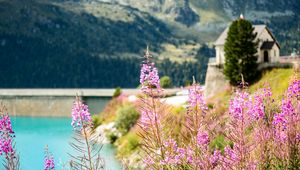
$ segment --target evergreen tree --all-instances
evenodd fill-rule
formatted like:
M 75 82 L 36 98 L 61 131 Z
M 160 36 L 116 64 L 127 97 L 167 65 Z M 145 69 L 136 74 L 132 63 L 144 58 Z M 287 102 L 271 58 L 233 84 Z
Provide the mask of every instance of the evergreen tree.
M 236 85 L 241 82 L 242 78 L 241 75 L 243 75 L 245 82 L 252 83 L 256 79 L 257 73 L 257 48 L 258 42 L 255 42 L 256 33 L 254 33 L 254 28 L 250 22 L 244 19 L 238 19 L 233 22 L 229 28 L 226 41 L 224 46 L 225 56 L 225 62 L 224 71 L 225 77 L 229 80 L 231 85 Z

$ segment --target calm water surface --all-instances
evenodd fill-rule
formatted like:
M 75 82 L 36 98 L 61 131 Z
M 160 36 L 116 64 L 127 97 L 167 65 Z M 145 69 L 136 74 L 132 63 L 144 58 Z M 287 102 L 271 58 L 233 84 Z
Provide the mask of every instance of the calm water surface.
M 72 128 L 70 124 L 71 122 L 70 118 L 47 118 L 25 117 L 12 117 L 12 123 L 16 136 L 16 146 L 21 158 L 21 166 L 22 170 L 43 170 L 44 160 L 44 149 L 47 144 L 50 152 L 51 151 L 55 158 L 56 170 L 62 169 L 63 164 L 68 162 L 69 158 L 68 153 L 72 153 L 71 147 L 69 146 L 69 142 L 72 138 Z M 111 145 L 104 145 L 100 155 L 106 159 L 106 169 L 111 170 L 117 170 L 121 169 L 120 163 L 116 160 L 114 156 L 115 150 Z

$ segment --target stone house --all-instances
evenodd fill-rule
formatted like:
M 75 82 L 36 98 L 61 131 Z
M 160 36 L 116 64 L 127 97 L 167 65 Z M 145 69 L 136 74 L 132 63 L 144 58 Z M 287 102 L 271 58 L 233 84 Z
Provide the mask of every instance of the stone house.
M 260 63 L 274 63 L 279 61 L 280 53 L 280 47 L 278 43 L 266 25 L 253 25 L 254 29 L 254 31 L 257 35 L 255 41 L 256 41 L 260 42 L 258 43 L 257 54 L 258 58 L 257 62 Z M 225 57 L 224 46 L 226 40 L 229 27 L 227 27 L 218 38 L 215 43 L 216 56 L 215 60 L 215 64 L 222 65 L 223 65 L 225 61 Z

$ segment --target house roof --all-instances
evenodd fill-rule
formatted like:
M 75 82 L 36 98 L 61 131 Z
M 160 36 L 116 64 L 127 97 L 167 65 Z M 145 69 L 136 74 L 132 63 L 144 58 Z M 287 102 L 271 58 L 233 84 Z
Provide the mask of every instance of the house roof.
M 215 43 L 215 45 L 224 45 L 227 37 L 227 32 L 228 34 L 229 27 L 227 27 L 218 38 Z M 267 26 L 265 25 L 253 25 L 254 29 L 254 32 L 257 33 L 257 37 L 261 36 L 259 35 L 264 31 L 262 30 L 267 29 L 268 31 L 270 33 L 274 40 L 275 40 L 275 39 L 268 29 L 267 28 Z
M 260 48 L 261 49 L 268 50 L 272 49 L 274 45 L 276 42 L 274 41 L 267 41 L 263 42 L 263 43 Z

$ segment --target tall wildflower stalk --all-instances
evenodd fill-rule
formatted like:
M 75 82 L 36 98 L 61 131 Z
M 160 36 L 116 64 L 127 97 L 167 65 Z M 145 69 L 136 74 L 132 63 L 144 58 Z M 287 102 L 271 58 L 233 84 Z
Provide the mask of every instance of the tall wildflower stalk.
M 139 123 L 140 128 L 142 133 L 139 133 L 143 140 L 142 143 L 142 147 L 148 156 L 144 159 L 144 163 L 149 167 L 156 169 L 158 169 L 165 166 L 159 162 L 161 160 L 165 160 L 165 147 L 163 141 L 165 136 L 164 136 L 162 124 L 164 110 L 164 106 L 160 100 L 160 95 L 162 94 L 162 90 L 160 86 L 160 81 L 157 68 L 155 66 L 151 61 L 152 56 L 151 56 L 147 46 L 147 50 L 144 57 L 145 59 L 142 64 L 140 78 L 141 87 L 142 95 L 140 98 L 141 103 L 140 107 L 141 117 Z
M 171 122 L 167 122 L 166 117 L 166 106 L 160 99 L 163 90 L 160 88 L 158 72 L 151 60 L 151 56 L 147 48 L 145 56 L 144 55 L 145 60 L 142 65 L 140 79 L 142 95 L 141 99 L 140 113 L 141 111 L 141 118 L 139 124 L 141 131 L 140 135 L 142 138 L 142 148 L 146 153 L 147 156 L 144 158 L 144 162 L 147 168 L 152 169 L 212 169 L 218 166 L 218 163 L 221 155 L 220 151 L 211 152 L 209 149 L 209 136 L 204 119 L 207 109 L 203 96 L 202 88 L 197 84 L 195 82 L 189 91 L 189 104 L 188 111 L 186 116 L 187 120 L 186 126 L 187 132 L 186 137 L 190 139 L 190 143 L 186 145 L 178 142 L 172 138 L 171 131 L 167 131 L 166 123 L 173 123 Z
M 88 106 L 81 101 L 79 97 L 77 97 L 73 105 L 72 112 L 72 122 L 71 124 L 75 133 L 74 140 L 70 144 L 74 149 L 74 150 L 78 152 L 70 156 L 73 158 L 70 163 L 70 167 L 73 169 L 82 170 L 95 170 L 104 169 L 104 162 L 100 155 L 100 151 L 102 146 L 97 143 L 95 139 L 92 138 L 93 130 L 92 126 L 91 116 L 89 112 Z
M 220 155 L 220 151 L 216 150 L 212 152 L 209 149 L 209 145 L 210 139 L 207 124 L 205 117 L 208 110 L 204 97 L 202 87 L 193 80 L 193 85 L 189 88 L 188 105 L 186 117 L 187 118 L 186 125 L 189 141 L 189 142 L 185 147 L 187 158 L 187 162 L 184 167 L 188 167 L 191 169 L 213 169 L 217 167 L 219 163 Z
M 300 80 L 293 80 L 289 85 L 287 92 L 281 104 L 281 112 L 275 114 L 273 120 L 275 139 L 275 147 L 282 148 L 275 150 L 275 155 L 278 161 L 277 167 L 285 169 L 296 169 L 300 167 Z
M 4 169 L 9 170 L 18 170 L 20 169 L 19 162 L 19 156 L 16 151 L 15 146 L 14 140 L 15 136 L 12 127 L 10 118 L 4 105 L 1 102 L 0 107 L 0 156 L 2 156 L 4 157 L 4 161 L 3 163 Z

